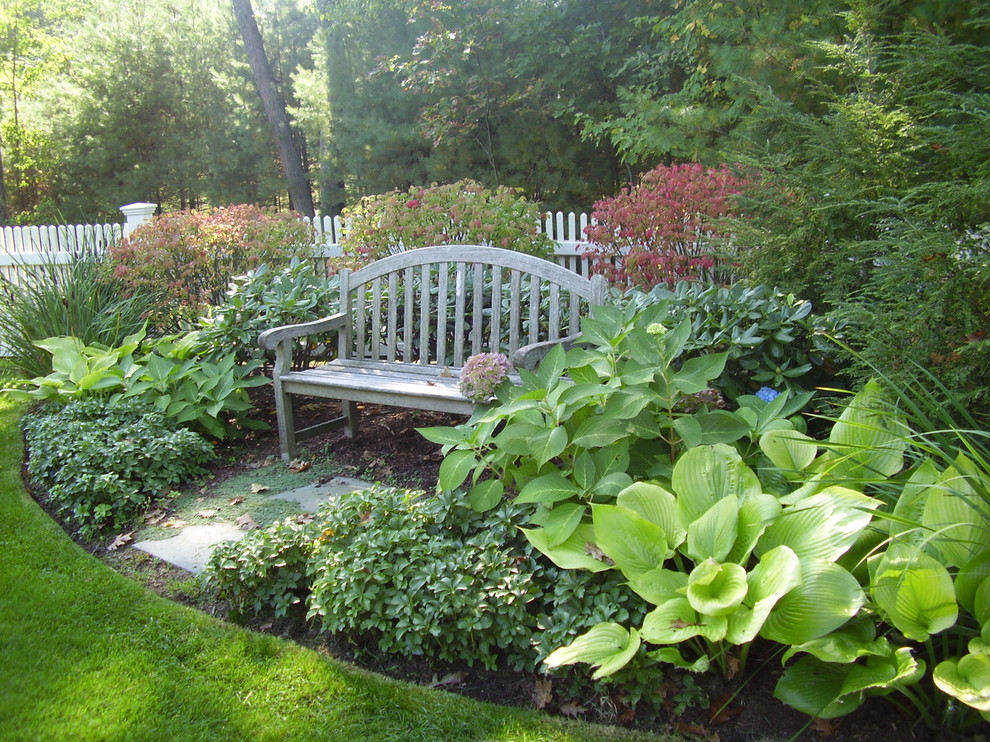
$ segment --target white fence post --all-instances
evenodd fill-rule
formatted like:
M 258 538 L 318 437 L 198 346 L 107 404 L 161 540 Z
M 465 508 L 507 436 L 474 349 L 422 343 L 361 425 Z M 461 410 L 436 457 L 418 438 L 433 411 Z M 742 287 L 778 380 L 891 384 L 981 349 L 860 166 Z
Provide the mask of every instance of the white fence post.
M 138 227 L 147 221 L 151 219 L 158 207 L 158 204 L 139 202 L 118 207 L 125 217 L 125 222 L 123 228 L 123 237 L 127 237 Z

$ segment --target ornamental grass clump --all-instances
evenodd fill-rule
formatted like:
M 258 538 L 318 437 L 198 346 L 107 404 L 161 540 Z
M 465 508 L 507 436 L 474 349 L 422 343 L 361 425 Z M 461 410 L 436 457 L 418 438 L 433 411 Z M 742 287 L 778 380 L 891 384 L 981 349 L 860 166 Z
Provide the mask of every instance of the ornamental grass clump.
M 489 401 L 494 397 L 497 390 L 507 379 L 511 368 L 509 360 L 503 353 L 481 353 L 469 357 L 462 368 L 459 383 L 459 389 L 464 396 L 477 403 L 484 403 Z

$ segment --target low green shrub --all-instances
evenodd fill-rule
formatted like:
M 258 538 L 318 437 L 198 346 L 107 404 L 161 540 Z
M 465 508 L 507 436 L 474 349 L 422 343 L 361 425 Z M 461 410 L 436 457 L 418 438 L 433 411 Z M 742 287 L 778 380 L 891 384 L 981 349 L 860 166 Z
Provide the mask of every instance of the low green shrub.
M 213 447 L 194 431 L 172 428 L 162 413 L 139 401 L 131 400 L 112 403 L 99 399 L 72 401 L 62 406 L 47 405 L 23 420 L 30 455 L 28 471 L 33 481 L 45 488 L 60 510 L 69 514 L 79 523 L 81 533 L 90 538 L 107 529 L 119 528 L 153 500 L 164 496 L 175 486 L 204 471 L 203 465 L 213 458 Z
M 274 351 L 265 352 L 258 346 L 257 339 L 261 331 L 278 326 L 315 320 L 336 313 L 339 302 L 339 281 L 336 276 L 326 279 L 317 276 L 311 263 L 294 258 L 289 265 L 280 270 L 264 265 L 233 279 L 223 302 L 209 311 L 208 315 L 200 320 L 201 336 L 206 346 L 213 352 L 235 354 L 239 361 L 264 360 L 273 361 Z M 292 358 L 305 368 L 319 347 L 319 339 L 303 338 L 297 341 L 298 346 Z
M 151 287 L 161 291 L 165 297 L 150 317 L 156 326 L 167 331 L 173 331 L 193 322 L 206 307 L 221 303 L 231 278 L 263 263 L 276 267 L 286 265 L 293 256 L 303 255 L 311 248 L 312 234 L 309 227 L 296 213 L 277 213 L 254 205 L 236 205 L 203 212 L 181 211 L 158 215 L 134 231 L 129 238 L 109 250 L 115 274 L 132 291 L 141 291 Z
M 177 423 L 199 430 L 219 439 L 238 435 L 243 428 L 257 428 L 263 425 L 245 416 L 252 406 L 245 389 L 267 383 L 269 379 L 253 374 L 261 362 L 237 363 L 234 355 L 225 355 L 215 359 L 207 355 L 198 331 L 146 341 L 143 329 L 112 349 L 101 345 L 85 346 L 77 337 L 48 338 L 37 345 L 52 354 L 52 373 L 20 384 L 21 388 L 10 388 L 1 390 L 18 399 L 42 399 L 61 403 L 96 397 L 112 401 L 135 398 L 162 412 Z
M 35 344 L 51 336 L 78 336 L 85 344 L 98 343 L 113 346 L 141 328 L 158 298 L 157 288 L 149 287 L 125 296 L 123 282 L 114 277 L 104 252 L 87 248 L 76 253 L 65 263 L 56 261 L 53 255 L 47 253 L 40 264 L 24 266 L 19 280 L 14 282 L 0 276 L 0 336 L 14 368 L 26 378 L 46 375 L 52 370 L 50 355 Z
M 492 191 L 471 180 L 463 180 L 449 185 L 415 186 L 404 192 L 396 191 L 364 198 L 354 207 L 345 210 L 347 229 L 341 240 L 343 256 L 339 264 L 357 267 L 402 250 L 434 245 L 457 244 L 491 245 L 546 257 L 552 256 L 553 241 L 538 229 L 541 214 L 537 206 L 503 185 Z
M 761 386 L 800 393 L 822 384 L 838 371 L 838 348 L 831 338 L 841 337 L 844 322 L 812 313 L 812 305 L 808 302 L 764 286 L 747 286 L 738 282 L 729 287 L 681 280 L 672 290 L 660 285 L 647 292 L 634 289 L 625 294 L 623 300 L 639 308 L 662 302 L 669 304 L 671 321 L 690 319 L 691 333 L 685 347 L 689 353 L 727 352 L 723 373 L 712 383 L 733 400 L 742 394 L 751 394 Z

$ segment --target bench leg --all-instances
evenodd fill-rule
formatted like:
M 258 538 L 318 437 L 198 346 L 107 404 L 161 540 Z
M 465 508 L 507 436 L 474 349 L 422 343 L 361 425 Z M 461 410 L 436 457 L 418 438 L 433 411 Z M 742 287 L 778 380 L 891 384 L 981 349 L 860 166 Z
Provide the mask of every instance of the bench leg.
M 358 421 L 359 415 L 356 402 L 343 400 L 341 402 L 343 415 L 346 420 L 345 434 L 348 438 L 352 439 L 357 436 L 358 428 Z
M 297 456 L 297 451 L 292 396 L 282 391 L 280 382 L 276 378 L 275 385 L 275 396 L 277 423 L 280 442 L 281 458 L 288 463 Z

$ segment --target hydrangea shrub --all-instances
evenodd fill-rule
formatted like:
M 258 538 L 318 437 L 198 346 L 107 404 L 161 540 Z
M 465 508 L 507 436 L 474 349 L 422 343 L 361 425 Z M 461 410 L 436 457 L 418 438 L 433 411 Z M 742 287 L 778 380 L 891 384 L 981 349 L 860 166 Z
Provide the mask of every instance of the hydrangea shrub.
M 658 167 L 644 174 L 638 184 L 623 189 L 618 195 L 596 202 L 592 216 L 593 223 L 584 229 L 591 246 L 586 255 L 593 261 L 594 270 L 602 273 L 615 285 L 648 288 L 662 284 L 672 287 L 678 280 L 704 277 L 717 265 L 713 242 L 725 236 L 719 221 L 733 212 L 732 197 L 745 189 L 747 181 L 732 173 L 726 165 L 715 168 L 693 163 Z
M 509 360 L 503 353 L 481 353 L 469 357 L 465 362 L 460 374 L 459 389 L 464 396 L 475 402 L 482 403 L 487 402 L 493 398 L 497 389 L 508 377 L 511 368 Z
M 157 325 L 170 329 L 196 318 L 207 306 L 220 304 L 232 278 L 264 263 L 277 268 L 288 264 L 293 256 L 301 255 L 313 241 L 310 228 L 297 214 L 289 212 L 277 213 L 256 205 L 237 205 L 206 211 L 179 211 L 159 215 L 133 232 L 129 238 L 110 248 L 115 274 L 132 291 L 152 289 L 161 290 L 164 296 L 162 303 L 151 319 Z
M 396 191 L 365 197 L 355 206 L 344 211 L 347 228 L 341 239 L 342 263 L 350 267 L 358 267 L 399 251 L 432 245 L 461 244 L 489 245 L 547 257 L 552 256 L 553 240 L 538 230 L 541 214 L 537 206 L 506 186 L 489 189 L 474 181 L 466 179 L 449 185 L 414 186 L 405 191 Z

